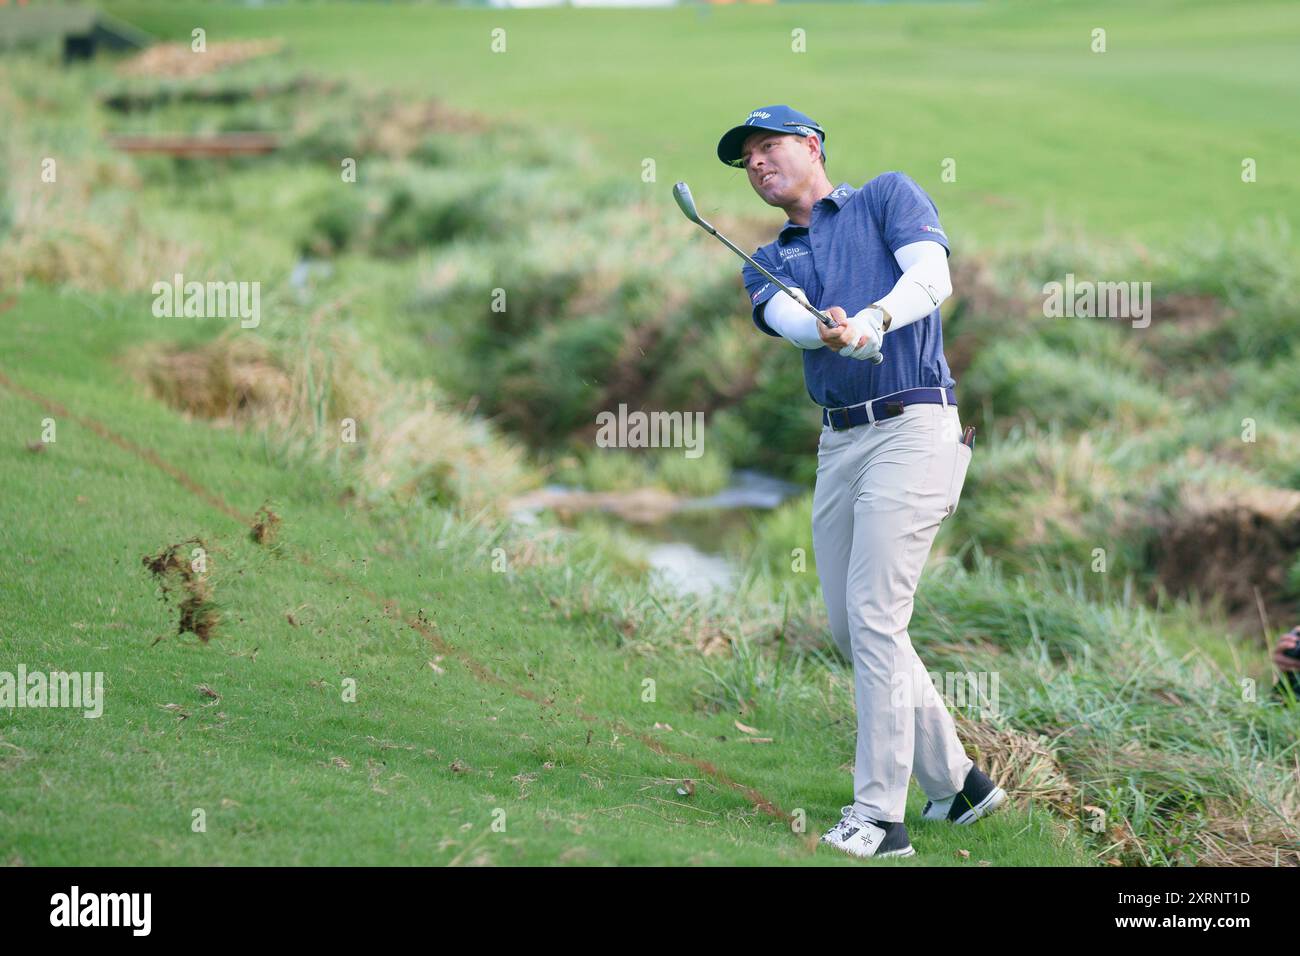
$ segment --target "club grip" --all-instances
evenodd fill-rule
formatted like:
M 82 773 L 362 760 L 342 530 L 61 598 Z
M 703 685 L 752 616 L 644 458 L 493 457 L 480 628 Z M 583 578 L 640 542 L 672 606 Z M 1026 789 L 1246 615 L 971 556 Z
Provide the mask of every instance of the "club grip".
M 812 309 L 815 313 L 828 328 L 834 328 L 837 324 L 832 317 L 825 311 L 818 309 Z M 878 353 L 869 360 L 874 365 L 880 365 L 884 361 L 882 353 Z

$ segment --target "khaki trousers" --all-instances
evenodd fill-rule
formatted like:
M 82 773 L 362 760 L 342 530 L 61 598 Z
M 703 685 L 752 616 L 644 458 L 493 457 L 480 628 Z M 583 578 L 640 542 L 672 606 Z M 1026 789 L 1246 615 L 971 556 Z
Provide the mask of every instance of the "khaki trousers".
M 956 405 L 911 404 L 899 416 L 838 431 L 822 427 L 813 508 L 813 541 L 818 572 L 835 642 L 854 667 L 857 732 L 853 802 L 861 815 L 887 821 L 903 821 L 910 775 L 914 774 L 929 799 L 944 799 L 960 790 L 972 765 L 956 733 L 954 721 L 911 644 L 908 628 L 919 578 L 941 522 L 956 509 L 972 450 L 959 442 L 961 427 Z

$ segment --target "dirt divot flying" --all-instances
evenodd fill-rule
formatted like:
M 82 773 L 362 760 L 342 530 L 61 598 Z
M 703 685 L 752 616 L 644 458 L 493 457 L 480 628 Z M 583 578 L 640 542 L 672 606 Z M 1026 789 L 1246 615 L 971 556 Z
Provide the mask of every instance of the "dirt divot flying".
M 221 496 L 203 486 L 182 469 L 168 462 L 152 450 L 116 433 L 100 422 L 75 413 L 60 403 L 20 385 L 0 370 L 0 385 L 46 410 L 75 422 L 169 476 L 192 494 L 252 531 L 257 519 L 242 514 Z M 447 642 L 422 610 L 413 618 L 404 618 L 397 603 L 363 587 L 342 573 L 319 564 L 307 552 L 295 549 L 296 556 L 301 562 L 358 591 L 379 606 L 385 614 L 403 621 L 424 636 L 438 652 L 461 661 L 476 679 L 505 688 L 517 696 L 545 707 L 555 706 L 555 702 L 501 677 L 471 655 Z M 580 719 L 590 723 L 606 723 L 616 733 L 636 739 L 655 753 L 696 768 L 722 786 L 742 795 L 761 813 L 785 821 L 791 819 L 776 803 L 756 789 L 738 782 L 709 762 L 675 751 L 654 737 L 630 728 L 620 720 L 611 720 L 574 709 Z M 166 548 L 152 559 L 160 560 L 165 569 L 170 563 Z M 145 556 L 146 566 L 152 558 Z

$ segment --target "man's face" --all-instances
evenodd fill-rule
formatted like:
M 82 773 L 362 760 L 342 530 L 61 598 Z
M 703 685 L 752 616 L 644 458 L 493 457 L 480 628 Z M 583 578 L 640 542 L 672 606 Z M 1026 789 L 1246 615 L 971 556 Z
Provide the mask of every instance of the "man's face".
M 820 143 L 816 136 L 804 137 L 799 135 L 760 131 L 750 135 L 742 145 L 742 157 L 751 185 L 761 198 L 770 205 L 779 207 L 798 198 L 815 176 L 815 169 L 820 167 Z

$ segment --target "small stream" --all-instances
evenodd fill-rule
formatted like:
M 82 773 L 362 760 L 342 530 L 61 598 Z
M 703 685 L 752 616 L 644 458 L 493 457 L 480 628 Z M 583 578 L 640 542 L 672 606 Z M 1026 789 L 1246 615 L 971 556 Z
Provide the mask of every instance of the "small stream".
M 646 555 L 654 574 L 676 593 L 684 595 L 702 595 L 717 590 L 731 590 L 735 585 L 737 566 L 733 557 L 739 540 L 747 529 L 754 513 L 773 509 L 803 490 L 800 486 L 754 471 L 741 470 L 733 473 L 732 484 L 712 496 L 688 500 L 667 521 L 650 529 L 657 541 Z
M 804 491 L 803 487 L 756 471 L 738 470 L 733 475 L 731 484 L 714 495 L 682 501 L 666 518 L 654 523 L 631 522 L 609 512 L 594 512 L 598 518 L 619 528 L 647 545 L 646 557 L 652 573 L 675 593 L 682 595 L 701 595 L 734 588 L 738 569 L 735 556 L 755 513 L 774 509 L 787 499 Z M 582 493 L 581 489 L 562 486 L 549 486 L 546 490 L 561 495 Z
M 679 595 L 701 595 L 734 589 L 738 570 L 735 557 L 742 544 L 754 514 L 776 508 L 787 499 L 806 490 L 801 486 L 757 471 L 741 469 L 732 473 L 731 484 L 714 495 L 681 501 L 661 520 L 651 523 L 627 520 L 612 512 L 596 510 L 584 512 L 617 527 L 647 546 L 645 554 L 653 575 Z M 288 281 L 299 303 L 305 304 L 314 298 L 314 285 L 331 277 L 335 267 L 328 261 L 303 256 L 295 265 Z M 585 489 L 552 484 L 543 490 L 562 501 L 567 495 L 585 495 Z M 536 509 L 525 508 L 515 514 L 519 520 L 528 521 L 535 517 Z

